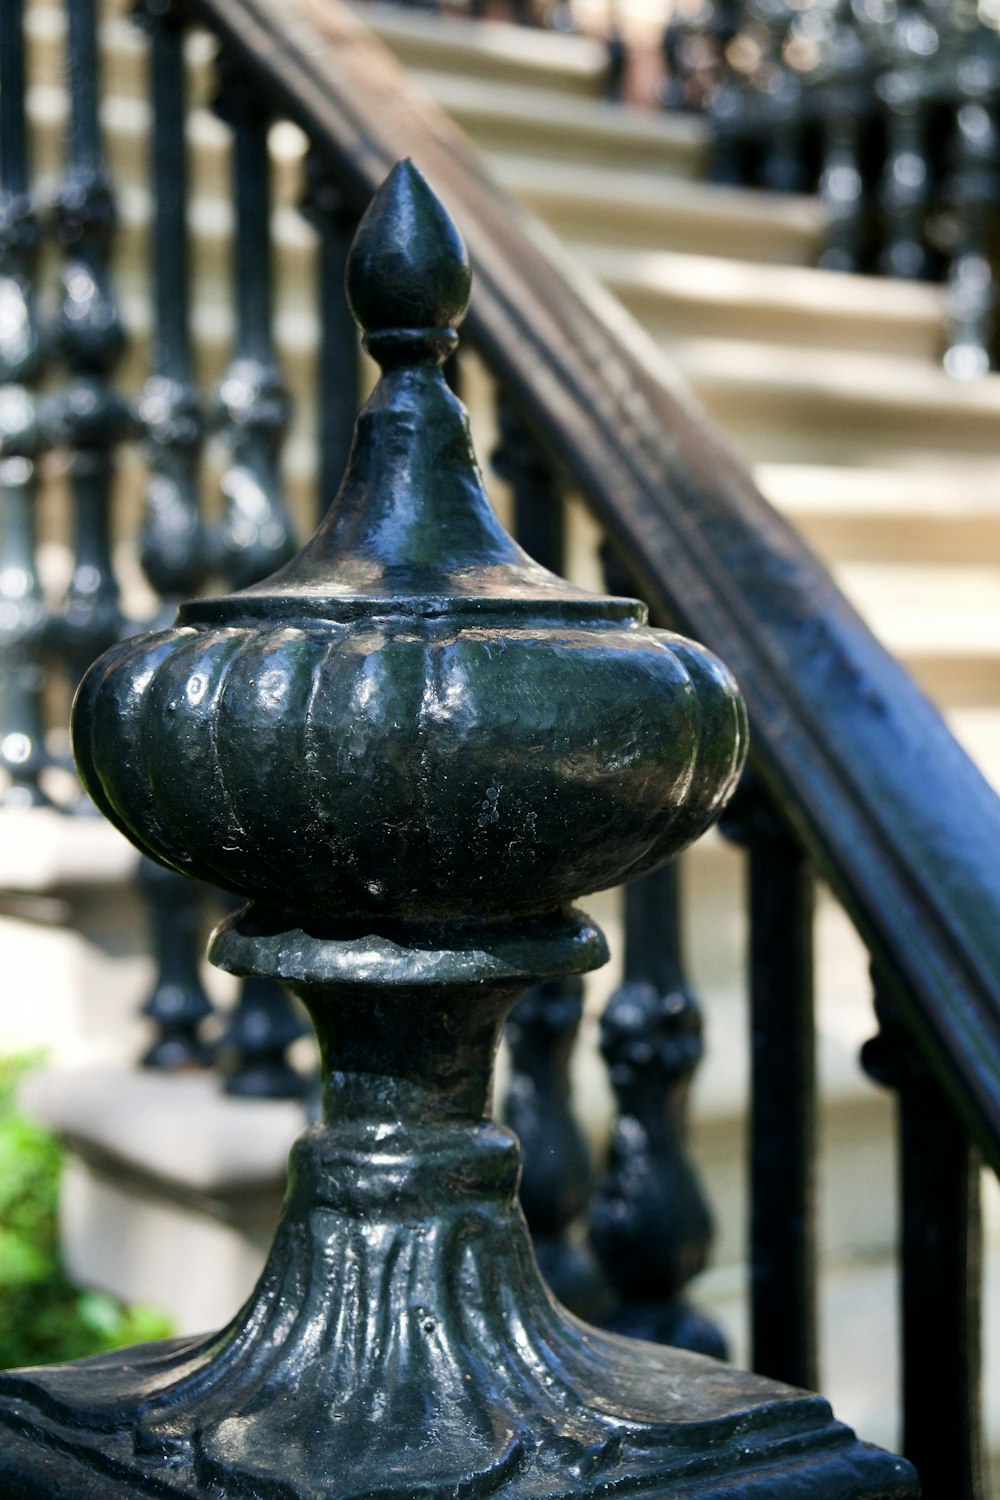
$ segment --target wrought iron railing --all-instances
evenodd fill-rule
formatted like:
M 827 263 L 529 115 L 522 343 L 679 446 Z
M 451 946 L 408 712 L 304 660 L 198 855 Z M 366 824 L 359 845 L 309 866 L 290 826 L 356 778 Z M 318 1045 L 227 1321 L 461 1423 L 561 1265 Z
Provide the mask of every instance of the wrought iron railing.
M 963 378 L 979 376 L 996 364 L 996 206 L 1000 196 L 1000 146 L 995 107 L 1000 71 L 1000 41 L 995 10 L 971 0 L 819 0 L 799 5 L 780 0 L 709 0 L 676 7 L 664 37 L 667 106 L 703 112 L 712 128 L 714 180 L 786 191 L 818 192 L 826 211 L 826 240 L 818 263 L 828 268 L 945 282 L 949 332 L 942 354 L 947 371 Z
M 559 564 L 561 487 L 569 479 L 608 531 L 607 581 L 648 599 L 655 619 L 701 638 L 734 668 L 750 706 L 755 770 L 729 816 L 729 832 L 748 848 L 753 1029 L 752 1276 L 753 1365 L 763 1375 L 815 1385 L 811 891 L 815 872 L 831 882 L 873 955 L 880 1032 L 865 1065 L 899 1090 L 901 1114 L 906 1452 L 919 1466 L 928 1498 L 983 1495 L 978 1404 L 978 1160 L 1000 1161 L 1000 890 L 994 856 L 1000 824 L 997 801 L 940 720 L 694 411 L 665 386 L 638 335 L 625 335 L 601 294 L 564 268 L 492 182 L 474 152 L 359 26 L 332 0 L 199 0 L 188 7 L 143 7 L 155 80 L 152 172 L 158 186 L 152 283 L 157 335 L 148 381 L 129 410 L 112 385 L 120 339 L 106 275 L 111 217 L 95 110 L 93 0 L 70 0 L 77 113 L 57 222 L 67 247 L 61 320 L 71 378 L 60 381 L 43 362 L 33 263 L 41 212 L 27 168 L 21 17 L 14 3 L 2 9 L 3 293 L 24 336 L 4 346 L 3 539 L 7 601 L 1 738 L 15 804 L 45 795 L 44 666 L 51 659 L 76 680 L 104 638 L 123 634 L 106 541 L 115 446 L 133 434 L 145 442 L 150 468 L 143 550 L 146 572 L 166 606 L 200 583 L 243 584 L 287 557 L 289 533 L 276 455 L 288 408 L 276 362 L 269 272 L 267 121 L 290 118 L 310 141 L 305 207 L 318 231 L 318 511 L 325 513 L 341 474 L 358 381 L 356 347 L 337 292 L 351 229 L 397 157 L 414 155 L 461 222 L 476 272 L 468 335 L 502 390 L 498 470 L 511 481 L 528 550 Z M 718 1349 L 717 1336 L 683 1305 L 683 1290 L 705 1255 L 707 1212 L 684 1150 L 684 1098 L 702 1043 L 677 940 L 679 892 L 670 877 L 653 873 L 629 890 L 625 978 L 606 1015 L 602 1042 L 618 1096 L 620 1121 L 607 1174 L 589 1200 L 596 1267 L 565 1234 L 587 1196 L 584 1161 L 566 1104 L 566 1060 L 579 1005 L 572 980 L 553 974 L 516 1012 L 511 1110 L 527 1139 L 524 1198 L 552 1279 L 611 1326 Z M 215 528 L 202 516 L 197 461 L 205 402 L 194 385 L 185 227 L 183 31 L 203 25 L 221 41 L 221 99 L 234 136 L 234 347 L 213 408 L 229 453 Z M 30 523 L 41 446 L 65 457 L 80 520 L 69 597 L 45 630 Z M 293 1024 L 272 967 L 251 972 L 232 1035 L 248 1066 L 282 1074 Z M 164 935 L 162 956 L 189 976 L 151 1006 L 176 1059 L 197 1063 L 203 1000 L 193 967 L 196 921 Z M 188 1464 L 188 1440 L 157 1433 L 148 1462 Z M 850 1494 L 909 1494 L 909 1478 L 897 1470 Z M 232 887 L 230 866 L 214 853 L 198 873 Z M 200 839 L 202 808 L 189 802 L 184 837 Z M 555 1140 L 556 1198 L 552 1156 L 531 1149 L 531 1131 Z M 483 789 L 482 825 L 500 817 L 492 791 Z

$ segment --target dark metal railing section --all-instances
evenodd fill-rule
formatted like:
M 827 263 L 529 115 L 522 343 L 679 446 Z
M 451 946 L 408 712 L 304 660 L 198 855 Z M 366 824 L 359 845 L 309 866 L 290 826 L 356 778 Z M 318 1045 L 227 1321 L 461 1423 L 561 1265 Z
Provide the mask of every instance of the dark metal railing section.
M 108 538 L 117 446 L 130 432 L 142 441 L 150 470 L 140 548 L 147 577 L 166 608 L 197 587 L 252 584 L 291 552 L 279 452 L 290 412 L 273 335 L 270 121 L 290 117 L 310 141 L 306 209 L 317 229 L 320 418 L 317 426 L 319 507 L 324 510 L 343 472 L 359 377 L 356 338 L 337 292 L 351 231 L 384 173 L 401 154 L 415 155 L 463 224 L 476 272 L 468 335 L 501 390 L 495 469 L 513 489 L 517 531 L 530 551 L 558 570 L 563 560 L 563 491 L 578 491 L 607 532 L 606 564 L 613 587 L 648 599 L 655 619 L 704 640 L 736 669 L 751 711 L 755 760 L 729 825 L 747 849 L 752 1080 L 750 1245 L 754 1366 L 805 1385 L 815 1382 L 813 878 L 825 878 L 853 918 L 877 965 L 881 1039 L 865 1062 L 900 1091 L 905 1439 L 908 1453 L 923 1462 L 926 1500 L 978 1500 L 983 1494 L 978 1407 L 977 1155 L 1000 1164 L 1000 884 L 995 859 L 1000 823 L 996 800 L 926 701 L 873 639 L 796 537 L 770 511 L 739 467 L 587 294 L 525 230 L 465 143 L 334 0 L 194 0 L 183 10 L 144 7 L 153 71 L 153 355 L 132 413 L 111 385 L 122 343 L 108 271 L 112 217 L 97 126 L 95 69 L 72 89 L 76 115 L 57 223 L 67 248 L 60 326 L 69 378 L 50 392 L 54 417 L 45 435 L 67 452 L 78 515 L 75 585 L 61 619 L 81 626 L 45 637 L 74 675 L 93 645 L 137 628 L 120 614 Z M 568 971 L 544 972 L 512 1018 L 510 1115 L 525 1133 L 525 1204 L 559 1290 L 607 1324 L 720 1351 L 719 1335 L 687 1302 L 687 1285 L 707 1257 L 711 1216 L 686 1148 L 686 1103 L 702 1048 L 700 1012 L 682 963 L 680 887 L 669 869 L 628 887 L 623 980 L 602 1018 L 602 1047 L 617 1100 L 611 1159 L 594 1173 L 572 1107 L 568 1063 L 582 1008 L 578 982 Z M 37 214 L 25 161 L 19 16 L 9 5 L 0 32 L 4 287 L 24 311 L 25 350 L 3 353 L 4 399 L 19 416 L 3 427 L 3 555 L 21 569 L 0 677 L 10 801 L 31 801 L 44 781 L 41 603 L 31 528 L 39 434 L 33 390 L 43 376 L 32 276 Z M 183 33 L 189 19 L 207 26 L 221 42 L 220 110 L 233 129 L 233 332 L 229 362 L 211 405 L 228 453 L 218 495 L 199 465 L 203 403 L 193 373 L 185 175 Z M 319 933 L 249 935 L 256 953 L 221 1047 L 232 1092 L 278 1093 L 302 1087 L 286 1056 L 300 1025 L 280 982 L 309 946 L 334 940 Z M 150 1060 L 191 1067 L 219 1054 L 203 1037 L 207 1008 L 196 961 L 201 897 L 178 913 L 171 872 L 151 879 L 162 959 L 149 1010 L 159 1029 Z M 207 849 L 197 872 L 245 894 L 264 882 L 288 903 L 308 900 L 268 836 L 234 877 L 243 847 L 222 804 L 232 840 Z M 846 105 L 817 159 L 845 192 L 857 143 Z M 136 1437 L 135 1462 L 189 1465 L 192 1450 L 173 1428 Z M 206 815 L 198 798 L 176 801 L 174 770 L 159 792 L 172 798 L 172 836 L 201 849 Z M 936 1459 L 929 1451 L 930 1372 L 940 1357 L 949 1375 L 948 1412 Z M 196 707 L 198 673 L 171 699 L 167 673 L 154 692 L 159 727 Z M 770 174 L 784 176 L 798 125 L 790 94 L 782 97 Z M 77 69 L 94 59 L 90 0 L 69 0 Z M 454 1104 L 448 1069 L 431 1046 L 419 1056 L 432 1070 L 443 1119 Z M 440 342 L 449 384 L 463 383 L 444 323 L 417 340 L 425 354 Z M 375 333 L 387 369 L 415 334 L 398 322 Z M 408 1079 L 408 1021 L 381 1037 Z M 490 828 L 501 792 L 484 788 L 477 819 Z M 327 1095 L 351 1099 L 350 1073 L 333 1070 Z M 914 220 L 899 210 L 892 244 L 912 242 Z M 360 1072 L 374 1043 L 358 1006 Z M 871 1494 L 910 1494 L 903 1469 Z M 699 732 L 716 749 L 727 731 L 708 715 Z M 396 1101 L 423 1120 L 412 1078 Z M 422 536 L 421 566 L 436 563 L 441 539 Z M 590 1447 L 586 1464 L 617 1464 L 611 1449 Z M 211 647 L 237 659 L 242 634 Z M 217 599 L 203 607 L 228 620 L 233 606 Z M 939 1144 L 933 1172 L 921 1173 L 932 1139 Z M 493 1364 L 514 1360 L 514 1338 Z
M 36 305 L 35 278 L 40 236 L 37 206 L 32 195 L 25 99 L 25 49 L 22 0 L 14 0 L 0 10 L 0 505 L 3 509 L 0 536 L 0 765 L 8 778 L 3 794 L 4 806 L 35 806 L 48 800 L 39 780 L 46 764 L 40 652 L 48 625 L 36 563 L 37 531 L 38 460 L 43 443 L 34 388 L 43 371 L 44 352 Z
M 945 281 L 949 328 L 944 367 L 957 378 L 983 375 L 995 362 L 996 263 L 993 242 L 1000 191 L 1000 141 L 995 110 L 1000 71 L 1000 39 L 995 24 L 970 0 L 948 3 L 932 0 L 707 0 L 676 9 L 664 38 L 668 106 L 704 113 L 713 128 L 715 180 L 785 191 L 818 192 L 826 207 L 828 227 L 820 264 L 829 268 Z
M 65 697 L 45 688 L 55 668 L 73 690 L 94 657 L 142 623 L 125 615 L 113 545 L 120 445 L 134 439 L 146 459 L 144 511 L 137 537 L 119 539 L 131 547 L 158 602 L 158 623 L 171 621 L 180 601 L 220 578 L 237 585 L 256 581 L 292 553 L 291 531 L 280 488 L 278 456 L 290 409 L 278 370 L 271 329 L 268 121 L 234 84 L 222 89 L 234 126 L 235 256 L 233 353 L 215 404 L 230 458 L 222 478 L 223 511 L 217 523 L 204 520 L 206 485 L 201 459 L 208 424 L 192 351 L 185 28 L 182 7 L 141 2 L 135 13 L 149 40 L 151 226 L 148 281 L 152 324 L 148 375 L 131 400 L 116 381 L 126 342 L 114 270 L 116 215 L 102 136 L 99 20 L 96 0 L 67 0 L 65 73 L 69 117 L 63 175 L 51 203 L 40 203 L 34 190 L 25 95 L 25 40 L 21 5 L 4 6 L 0 30 L 0 360 L 0 550 L 0 753 L 8 807 L 46 803 L 66 811 L 94 811 L 87 796 L 65 801 L 47 773 L 60 757 L 48 749 L 46 729 L 65 720 Z M 303 1027 L 282 986 L 247 980 L 219 1038 L 206 1038 L 204 1024 L 214 1014 L 199 971 L 211 894 L 144 860 L 138 880 L 147 905 L 155 977 L 142 1008 L 156 1029 L 142 1062 L 152 1068 L 210 1067 L 223 1054 L 228 1092 L 283 1097 L 300 1095 L 307 1082 L 284 1055 Z M 57 469 L 48 482 L 68 479 L 72 514 L 70 578 L 64 597 L 44 598 L 38 565 L 39 458 L 50 449 Z M 40 281 L 40 251 L 46 232 L 58 254 L 59 280 L 52 319 L 40 317 L 47 289 Z
M 74 513 L 73 566 L 68 589 L 56 622 L 55 645 L 73 690 L 92 661 L 119 637 L 124 627 L 119 586 L 112 559 L 111 508 L 117 448 L 129 432 L 130 412 L 111 380 L 126 345 L 110 268 L 117 213 L 106 168 L 99 118 L 101 88 L 96 0 L 75 0 L 67 9 L 66 79 L 69 96 L 69 123 L 64 174 L 54 204 L 54 231 L 62 253 L 60 305 L 55 327 L 56 354 L 67 371 L 67 380 L 50 401 L 54 443 L 61 451 L 70 483 Z

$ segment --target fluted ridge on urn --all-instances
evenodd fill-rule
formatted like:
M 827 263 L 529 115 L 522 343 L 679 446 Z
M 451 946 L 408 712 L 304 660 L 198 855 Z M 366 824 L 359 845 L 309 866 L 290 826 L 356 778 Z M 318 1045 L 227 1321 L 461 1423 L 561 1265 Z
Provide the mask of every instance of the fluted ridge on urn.
M 416 168 L 401 162 L 379 190 L 359 230 L 348 275 L 352 301 L 384 376 L 361 416 L 341 493 L 311 544 L 275 577 L 239 594 L 184 606 L 174 629 L 127 641 L 100 658 L 81 685 L 74 713 L 74 742 L 83 781 L 102 810 L 151 857 L 271 906 L 308 912 L 485 918 L 549 909 L 653 867 L 700 833 L 717 816 L 743 764 L 747 730 L 740 696 L 727 670 L 704 648 L 646 625 L 643 605 L 593 596 L 540 569 L 503 531 L 482 490 L 464 412 L 439 372 L 468 298 L 468 271 L 458 233 Z

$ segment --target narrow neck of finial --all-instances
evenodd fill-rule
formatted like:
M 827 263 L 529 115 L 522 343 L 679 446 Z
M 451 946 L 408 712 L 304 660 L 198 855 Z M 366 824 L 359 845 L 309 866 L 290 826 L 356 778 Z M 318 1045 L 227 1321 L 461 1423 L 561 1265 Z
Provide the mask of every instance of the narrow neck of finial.
M 406 588 L 432 597 L 451 590 L 474 569 L 533 567 L 502 527 L 485 494 L 473 451 L 465 409 L 451 392 L 436 361 L 388 367 L 359 416 L 348 468 L 339 494 L 314 539 L 280 578 L 286 584 L 318 588 L 326 581 L 343 585 L 382 583 L 391 590 Z
M 459 340 L 457 332 L 451 328 L 412 329 L 406 328 L 391 328 L 366 332 L 362 341 L 364 349 L 379 365 L 383 373 L 402 368 L 439 368 L 456 351 Z
M 493 1071 L 504 1019 L 525 986 L 483 988 L 482 984 L 373 988 L 339 984 L 301 984 L 294 987 L 311 1014 L 320 1047 L 324 1120 L 331 1125 L 353 1122 L 427 1126 L 458 1122 L 478 1122 L 491 1117 Z

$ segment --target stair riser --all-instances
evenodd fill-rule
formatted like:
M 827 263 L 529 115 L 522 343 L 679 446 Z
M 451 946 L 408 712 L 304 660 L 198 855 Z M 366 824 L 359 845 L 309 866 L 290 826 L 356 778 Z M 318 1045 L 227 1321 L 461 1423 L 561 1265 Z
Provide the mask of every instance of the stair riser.
M 789 265 L 810 265 L 818 249 L 817 231 L 784 223 L 768 224 L 762 217 L 745 222 L 716 210 L 708 202 L 692 205 L 680 202 L 667 208 L 630 201 L 608 205 L 586 197 L 555 198 L 551 193 L 526 189 L 516 192 L 520 201 L 544 220 L 555 233 L 566 239 L 592 242 L 597 231 L 604 243 L 640 249 L 670 250 Z M 516 190 L 515 182 L 507 185 Z
M 672 296 L 669 290 L 653 291 L 613 280 L 604 282 L 653 338 L 667 346 L 672 339 L 689 337 L 751 340 L 775 344 L 877 352 L 915 358 L 934 364 L 939 363 L 945 346 L 945 330 L 940 318 L 921 322 L 856 315 L 833 308 L 817 312 L 748 301 L 735 304 L 690 296 Z

